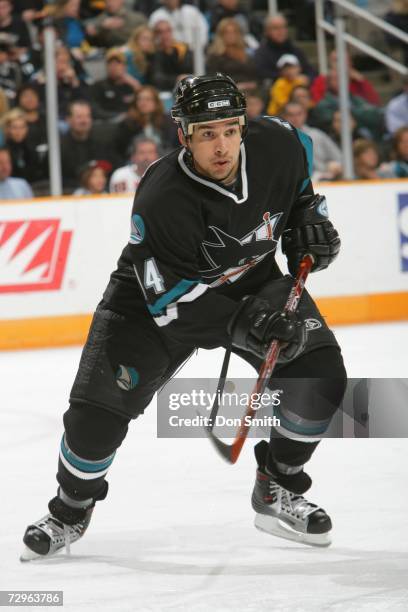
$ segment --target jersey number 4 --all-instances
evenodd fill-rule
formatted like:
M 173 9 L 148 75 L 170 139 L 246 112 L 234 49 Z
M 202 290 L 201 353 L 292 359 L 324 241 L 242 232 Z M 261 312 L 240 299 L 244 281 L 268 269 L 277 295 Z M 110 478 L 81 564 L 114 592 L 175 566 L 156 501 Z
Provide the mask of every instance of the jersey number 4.
M 144 284 L 146 289 L 153 289 L 156 294 L 161 294 L 165 289 L 164 284 L 164 280 L 159 272 L 154 257 L 149 259 L 145 260 L 144 267 Z

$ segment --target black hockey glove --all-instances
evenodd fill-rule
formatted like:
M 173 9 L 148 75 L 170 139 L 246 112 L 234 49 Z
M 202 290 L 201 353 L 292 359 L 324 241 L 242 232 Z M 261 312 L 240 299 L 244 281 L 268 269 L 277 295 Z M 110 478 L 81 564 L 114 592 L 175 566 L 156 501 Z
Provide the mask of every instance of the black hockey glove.
M 327 204 L 324 196 L 316 195 L 312 196 L 302 196 L 289 217 L 287 224 L 288 229 L 282 234 L 282 251 L 287 256 L 288 268 L 292 276 L 296 275 L 300 262 L 305 254 L 312 254 L 314 261 L 312 272 L 327 268 L 339 253 L 341 242 L 337 232 L 328 218 Z
M 267 300 L 253 296 L 246 296 L 241 302 L 239 307 L 229 322 L 228 330 L 233 346 L 251 352 L 263 360 L 272 340 L 277 339 L 286 344 L 280 353 L 278 361 L 280 363 L 292 360 L 302 352 L 306 341 L 306 328 L 304 322 L 294 313 L 288 313 L 272 310 Z

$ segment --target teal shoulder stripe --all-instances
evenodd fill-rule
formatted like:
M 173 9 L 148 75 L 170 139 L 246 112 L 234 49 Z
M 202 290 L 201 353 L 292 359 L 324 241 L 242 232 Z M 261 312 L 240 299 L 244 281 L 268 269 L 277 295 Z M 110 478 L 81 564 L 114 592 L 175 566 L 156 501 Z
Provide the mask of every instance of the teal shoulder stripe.
M 169 291 L 162 296 L 152 305 L 148 305 L 149 312 L 153 315 L 160 314 L 163 309 L 169 304 L 173 302 L 178 298 L 188 291 L 193 285 L 197 285 L 199 283 L 196 281 L 191 281 L 184 279 L 178 283 Z
M 308 171 L 309 177 L 303 181 L 300 191 L 301 194 L 304 191 L 308 184 L 311 176 L 313 172 L 313 143 L 310 137 L 299 129 L 297 127 L 296 130 L 297 134 L 306 152 L 307 161 L 308 167 Z

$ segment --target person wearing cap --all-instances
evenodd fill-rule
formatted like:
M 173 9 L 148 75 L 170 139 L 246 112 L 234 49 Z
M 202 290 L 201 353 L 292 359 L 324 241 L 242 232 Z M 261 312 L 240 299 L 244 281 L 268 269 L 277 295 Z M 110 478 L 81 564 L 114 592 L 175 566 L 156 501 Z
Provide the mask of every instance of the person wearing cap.
M 96 195 L 107 193 L 107 185 L 108 175 L 111 169 L 111 164 L 103 160 L 92 160 L 83 166 L 79 173 L 80 187 L 73 192 L 73 196 Z
M 301 74 L 301 67 L 298 58 L 292 54 L 284 54 L 278 59 L 277 66 L 280 75 L 273 85 L 270 90 L 270 98 L 267 110 L 268 115 L 278 115 L 289 100 L 292 92 L 294 88 L 300 85 L 308 86 L 309 82 L 308 76 Z
M 98 81 L 91 87 L 91 96 L 93 107 L 93 111 L 95 119 L 108 120 L 113 120 L 124 114 L 133 100 L 135 93 L 140 89 L 141 84 L 138 80 L 127 73 L 126 68 L 126 58 L 124 52 L 117 48 L 111 48 L 106 55 L 106 70 L 107 74 L 106 78 Z
M 263 79 L 274 80 L 279 76 L 279 70 L 277 67 L 277 63 L 280 57 L 285 54 L 295 55 L 299 61 L 301 68 L 301 72 L 313 80 L 317 73 L 314 67 L 310 64 L 302 50 L 298 47 L 290 40 L 288 32 L 288 26 L 286 18 L 282 14 L 277 14 L 266 18 L 265 25 L 265 35 L 254 55 L 254 59 L 260 75 Z

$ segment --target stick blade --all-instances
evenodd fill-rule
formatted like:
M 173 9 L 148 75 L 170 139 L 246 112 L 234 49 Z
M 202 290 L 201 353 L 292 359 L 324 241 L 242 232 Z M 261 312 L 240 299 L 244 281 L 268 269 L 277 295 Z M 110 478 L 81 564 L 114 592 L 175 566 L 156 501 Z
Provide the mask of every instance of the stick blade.
M 225 443 L 216 436 L 214 434 L 210 428 L 205 428 L 206 433 L 208 437 L 216 449 L 224 460 L 231 464 L 235 463 L 238 457 L 234 457 L 233 449 L 233 445 L 229 445 Z

